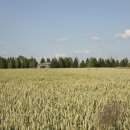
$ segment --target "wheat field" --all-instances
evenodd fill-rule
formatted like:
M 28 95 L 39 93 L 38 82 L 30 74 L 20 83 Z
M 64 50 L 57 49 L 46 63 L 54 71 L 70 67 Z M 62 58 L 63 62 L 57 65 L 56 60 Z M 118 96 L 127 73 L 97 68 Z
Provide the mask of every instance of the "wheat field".
M 83 69 L 14 69 L 0 70 L 0 130 L 108 130 L 106 129 L 115 130 L 130 130 L 130 69 L 125 69 L 91 68 L 85 68 Z

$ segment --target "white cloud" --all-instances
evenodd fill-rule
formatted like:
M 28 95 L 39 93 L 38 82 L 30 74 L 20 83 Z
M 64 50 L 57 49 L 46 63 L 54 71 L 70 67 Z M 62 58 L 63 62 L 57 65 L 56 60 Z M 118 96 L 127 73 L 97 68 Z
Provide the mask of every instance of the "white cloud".
M 83 51 L 79 50 L 75 50 L 77 51 L 74 51 L 74 53 L 79 54 L 90 54 L 93 53 L 89 50 L 81 50 Z
M 125 30 L 123 33 L 116 34 L 114 38 L 119 39 L 117 38 L 126 39 L 130 38 L 130 29 Z
M 93 53 L 89 50 L 87 50 L 83 51 L 84 54 L 88 54 Z
M 62 53 L 59 53 L 55 54 L 56 59 L 57 58 L 62 57 L 66 57 L 66 54 Z
M 60 43 L 68 43 L 69 41 L 69 39 L 67 38 L 58 38 L 56 41 Z
M 96 41 L 101 41 L 101 38 L 97 36 L 93 36 L 95 37 L 91 37 L 91 40 Z

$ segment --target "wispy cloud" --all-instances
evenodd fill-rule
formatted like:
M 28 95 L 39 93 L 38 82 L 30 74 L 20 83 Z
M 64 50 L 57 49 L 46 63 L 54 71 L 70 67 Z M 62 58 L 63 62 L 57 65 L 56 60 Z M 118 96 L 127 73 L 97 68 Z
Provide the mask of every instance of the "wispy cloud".
M 62 57 L 66 57 L 66 54 L 62 53 L 56 53 L 55 56 L 57 58 Z
M 74 51 L 75 54 L 90 54 L 93 53 L 89 50 L 81 50 L 83 51 L 79 50 Z
M 126 39 L 130 38 L 130 29 L 127 29 L 122 33 L 117 34 L 113 37 L 116 39 Z
M 91 40 L 96 41 L 101 41 L 102 39 L 101 38 L 97 36 L 94 36 L 90 38 Z
M 58 38 L 56 41 L 59 43 L 68 43 L 69 41 L 69 39 L 67 38 Z
M 91 54 L 92 52 L 90 50 L 86 50 L 82 52 L 85 54 Z

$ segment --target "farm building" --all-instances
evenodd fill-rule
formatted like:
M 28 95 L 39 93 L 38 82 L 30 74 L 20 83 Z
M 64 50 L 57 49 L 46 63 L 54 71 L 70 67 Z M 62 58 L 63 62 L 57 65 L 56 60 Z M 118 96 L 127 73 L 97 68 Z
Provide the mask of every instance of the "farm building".
M 37 68 L 50 68 L 51 63 L 49 62 L 44 62 L 46 63 L 41 63 L 37 65 Z

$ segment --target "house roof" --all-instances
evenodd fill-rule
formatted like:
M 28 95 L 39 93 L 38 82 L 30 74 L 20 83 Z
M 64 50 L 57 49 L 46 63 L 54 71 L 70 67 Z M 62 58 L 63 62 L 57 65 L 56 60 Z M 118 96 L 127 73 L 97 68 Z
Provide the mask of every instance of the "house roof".
M 44 62 L 46 63 L 41 63 L 37 65 L 39 66 L 48 66 L 52 63 L 48 62 Z

